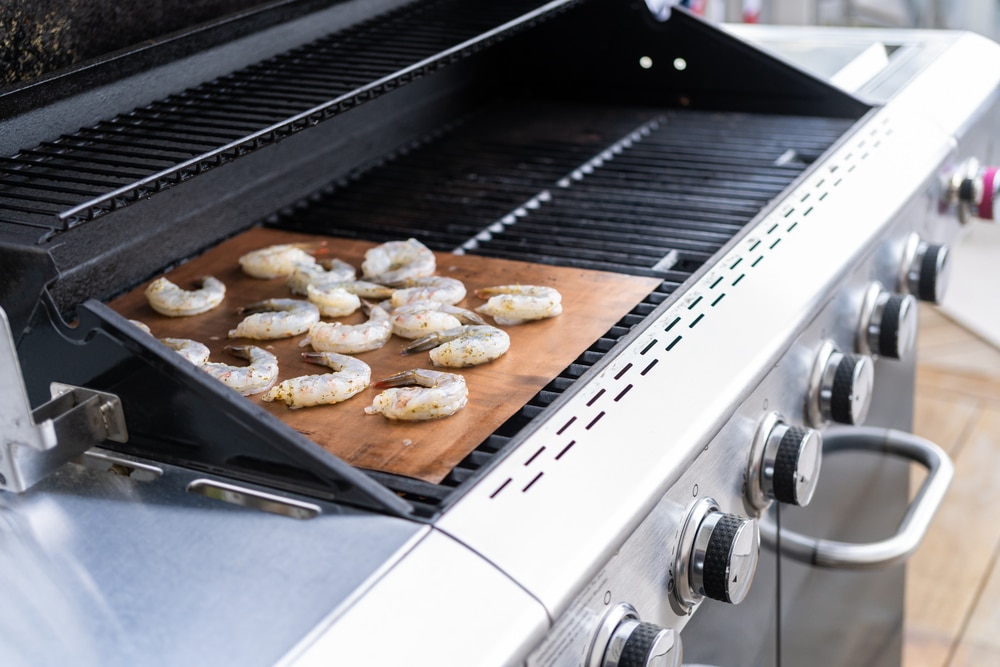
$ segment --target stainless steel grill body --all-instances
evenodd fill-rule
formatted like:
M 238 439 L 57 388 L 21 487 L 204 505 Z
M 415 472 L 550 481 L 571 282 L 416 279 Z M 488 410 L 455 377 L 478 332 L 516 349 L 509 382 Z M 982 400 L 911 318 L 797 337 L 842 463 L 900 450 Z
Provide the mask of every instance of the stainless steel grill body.
M 216 409 L 218 424 L 186 442 L 188 425 L 162 424 L 163 436 L 90 452 L 21 495 L 3 494 L 9 534 L 0 561 L 23 578 L 5 581 L 6 619 L 55 633 L 52 609 L 71 631 L 66 642 L 25 641 L 19 633 L 0 633 L 7 655 L 81 664 L 176 662 L 601 665 L 609 612 L 625 609 L 670 631 L 695 659 L 770 661 L 774 594 L 765 569 L 746 604 L 732 611 L 716 601 L 677 602 L 688 514 L 707 499 L 754 530 L 762 510 L 747 499 L 747 472 L 761 422 L 772 415 L 834 433 L 814 417 L 812 380 L 824 344 L 858 352 L 858 331 L 871 283 L 906 293 L 905 258 L 914 233 L 928 243 L 950 243 L 960 230 L 945 178 L 970 157 L 993 162 L 999 66 L 970 82 L 953 73 L 1000 60 L 998 46 L 968 34 L 885 33 L 894 58 L 853 97 L 764 54 L 756 92 L 737 85 L 743 62 L 727 75 L 692 46 L 705 38 L 731 56 L 757 51 L 678 12 L 669 24 L 609 38 L 603 57 L 566 70 L 573 54 L 541 47 L 599 17 L 653 22 L 643 6 L 620 13 L 604 2 L 503 3 L 487 15 L 458 1 L 410 4 L 367 23 L 354 2 L 315 15 L 352 27 L 246 69 L 6 159 L 0 203 L 7 263 L 2 297 L 33 406 L 46 399 L 50 379 L 108 390 L 122 386 L 125 417 L 144 411 L 157 393 L 181 400 L 193 414 Z M 326 456 L 140 339 L 90 296 L 107 298 L 251 223 L 381 241 L 416 234 L 434 249 L 660 277 L 661 285 L 437 485 L 356 470 Z M 907 429 L 911 418 L 913 362 L 877 359 L 871 424 Z M 906 499 L 899 469 L 851 465 L 829 478 L 885 482 L 893 506 Z M 658 65 L 681 55 L 703 79 L 688 81 L 675 66 L 651 93 L 639 52 Z M 826 585 L 812 568 L 789 566 L 785 595 L 806 597 Z M 785 602 L 789 654 L 813 637 Z M 601 99 L 565 91 L 588 76 L 608 88 Z M 272 469 L 231 465 L 234 451 L 277 462 Z M 326 76 L 302 64 L 326 57 L 351 66 Z M 237 63 L 255 42 L 249 38 L 218 47 Z M 853 33 L 821 32 L 808 36 L 834 43 L 860 39 Z M 323 31 L 300 20 L 285 27 L 311 40 Z M 316 83 L 317 96 L 285 83 L 293 76 Z M 890 598 L 899 592 L 898 570 L 881 578 Z M 109 275 L 94 266 L 138 256 Z M 805 524 L 838 527 L 843 515 L 834 514 Z M 836 642 L 848 656 L 866 642 Z M 60 320 L 78 314 L 76 332 Z M 761 32 L 773 44 L 788 34 Z M 880 513 L 877 530 L 894 521 Z

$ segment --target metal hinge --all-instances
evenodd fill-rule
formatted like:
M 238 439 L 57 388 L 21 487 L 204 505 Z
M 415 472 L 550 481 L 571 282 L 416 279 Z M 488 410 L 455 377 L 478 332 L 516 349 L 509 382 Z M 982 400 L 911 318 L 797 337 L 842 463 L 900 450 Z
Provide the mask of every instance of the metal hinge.
M 127 442 L 128 436 L 120 401 L 116 395 L 85 388 L 56 383 L 50 385 L 52 400 L 34 410 L 31 409 L 12 333 L 6 313 L 0 307 L 0 490 L 23 492 L 67 462 L 76 458 L 88 449 L 105 441 Z

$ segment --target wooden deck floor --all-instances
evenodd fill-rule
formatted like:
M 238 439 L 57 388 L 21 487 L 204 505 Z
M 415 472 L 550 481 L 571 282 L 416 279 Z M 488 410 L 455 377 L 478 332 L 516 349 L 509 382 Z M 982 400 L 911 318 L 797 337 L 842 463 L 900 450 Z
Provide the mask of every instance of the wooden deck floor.
M 929 307 L 922 307 L 914 432 L 939 444 L 951 454 L 956 470 L 954 481 L 923 545 L 910 561 L 907 576 L 903 667 L 963 667 L 1000 665 L 1000 492 L 1000 351 Z

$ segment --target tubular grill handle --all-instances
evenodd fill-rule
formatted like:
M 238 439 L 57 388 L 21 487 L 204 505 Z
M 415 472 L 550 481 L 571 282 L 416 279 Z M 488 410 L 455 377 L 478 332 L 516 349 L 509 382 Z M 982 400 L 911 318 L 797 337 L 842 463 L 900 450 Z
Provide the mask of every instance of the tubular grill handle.
M 824 452 L 854 450 L 890 454 L 917 462 L 928 469 L 928 475 L 902 520 L 896 534 L 884 540 L 865 544 L 860 544 L 812 538 L 783 529 L 781 535 L 782 554 L 804 563 L 820 567 L 853 570 L 885 567 L 905 560 L 918 548 L 943 500 L 954 473 L 954 467 L 949 457 L 937 444 L 909 433 L 890 429 L 860 427 L 824 436 Z M 759 523 L 762 540 L 772 545 L 777 542 L 776 525 L 765 512 Z

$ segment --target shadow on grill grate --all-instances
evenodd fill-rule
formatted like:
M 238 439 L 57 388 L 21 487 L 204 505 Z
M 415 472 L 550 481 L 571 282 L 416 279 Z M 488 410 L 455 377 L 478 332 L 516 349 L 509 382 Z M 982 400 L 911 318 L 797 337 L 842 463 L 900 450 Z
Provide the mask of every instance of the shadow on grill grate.
M 286 229 L 379 241 L 416 237 L 435 250 L 656 277 L 662 284 L 481 445 L 438 486 L 379 473 L 371 474 L 425 511 L 432 511 L 449 496 L 449 489 L 465 483 L 529 422 L 567 389 L 726 244 L 850 127 L 852 120 L 601 107 L 513 101 L 481 113 L 446 133 L 336 182 L 325 191 L 269 218 L 267 224 Z

